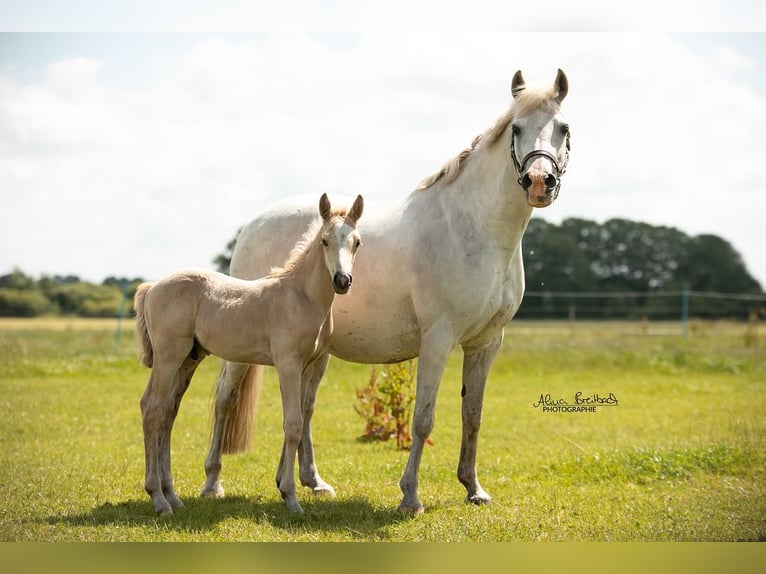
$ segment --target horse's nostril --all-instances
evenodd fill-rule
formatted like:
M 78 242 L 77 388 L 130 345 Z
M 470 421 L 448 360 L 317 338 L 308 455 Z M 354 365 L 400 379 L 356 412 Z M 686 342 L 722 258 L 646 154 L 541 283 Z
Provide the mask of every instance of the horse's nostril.
M 352 279 L 351 275 L 345 274 L 347 273 L 337 272 L 334 277 L 334 283 L 337 288 L 342 289 L 347 289 L 351 285 Z
M 551 189 L 555 188 L 558 182 L 556 176 L 552 174 L 548 174 L 545 178 L 545 182 L 546 188 Z
M 527 173 L 525 174 L 524 174 L 520 181 L 520 183 L 522 187 L 525 191 L 528 190 L 531 185 L 532 182 L 530 177 L 528 173 Z

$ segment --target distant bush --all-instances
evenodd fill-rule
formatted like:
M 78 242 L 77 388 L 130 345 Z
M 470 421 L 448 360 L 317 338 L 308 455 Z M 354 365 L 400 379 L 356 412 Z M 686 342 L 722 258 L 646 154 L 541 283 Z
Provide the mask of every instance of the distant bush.
M 33 317 L 53 312 L 57 310 L 56 306 L 39 290 L 29 290 L 25 291 L 14 289 L 0 288 L 0 316 L 7 317 Z
M 109 277 L 100 285 L 84 281 L 76 276 L 44 276 L 37 280 L 16 269 L 11 274 L 0 276 L 0 316 L 9 317 L 33 317 L 43 315 L 61 315 L 91 317 L 117 317 L 121 310 L 130 312 L 132 298 L 138 284 L 142 282 L 141 278 L 132 279 Z

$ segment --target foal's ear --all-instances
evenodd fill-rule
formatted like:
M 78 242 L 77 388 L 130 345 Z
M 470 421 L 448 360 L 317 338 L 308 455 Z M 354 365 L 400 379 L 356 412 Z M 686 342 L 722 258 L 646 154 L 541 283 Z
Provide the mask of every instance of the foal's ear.
M 330 201 L 326 193 L 321 196 L 319 203 L 319 211 L 322 218 L 326 221 L 330 219 L 332 211 Z
M 517 70 L 514 75 L 512 79 L 511 91 L 513 98 L 516 98 L 521 92 L 525 90 L 526 86 L 521 70 Z
M 363 212 L 364 205 L 364 201 L 362 195 L 358 195 L 347 215 L 347 219 L 354 224 L 355 224 L 361 216 Z

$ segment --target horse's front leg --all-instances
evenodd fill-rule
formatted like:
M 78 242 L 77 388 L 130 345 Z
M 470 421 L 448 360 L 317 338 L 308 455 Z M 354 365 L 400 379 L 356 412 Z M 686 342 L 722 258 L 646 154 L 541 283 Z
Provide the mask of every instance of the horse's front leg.
M 210 449 L 205 461 L 206 482 L 201 492 L 201 496 L 205 497 L 222 498 L 225 493 L 220 480 L 220 475 L 222 467 L 222 452 L 227 423 L 233 407 L 238 399 L 241 385 L 251 365 L 225 362 L 220 372 L 216 385 L 216 396 L 214 410 L 214 426 Z
M 299 477 L 302 485 L 311 488 L 315 495 L 322 495 L 335 496 L 335 489 L 323 480 L 319 474 L 315 461 L 312 436 L 310 426 L 315 407 L 318 388 L 329 362 L 329 354 L 324 354 L 314 361 L 304 372 L 302 384 L 302 405 L 303 425 L 301 442 L 298 449 L 299 471 Z
M 455 344 L 451 329 L 446 325 L 433 327 L 423 335 L 418 362 L 416 394 L 412 428 L 412 442 L 408 461 L 400 482 L 403 498 L 398 509 L 407 514 L 417 515 L 422 513 L 424 509 L 417 492 L 419 468 L 425 443 L 433 428 L 436 396 L 447 359 Z
M 476 504 L 485 504 L 491 502 L 491 498 L 483 489 L 477 480 L 476 462 L 478 446 L 478 438 L 481 421 L 484 392 L 488 375 L 492 364 L 503 340 L 503 331 L 500 331 L 489 343 L 482 347 L 477 349 L 464 346 L 464 354 L 462 378 L 462 435 L 460 456 L 457 474 L 459 480 L 465 487 L 467 491 L 466 501 Z
M 275 356 L 275 364 L 278 374 L 283 411 L 283 420 L 284 442 L 281 456 L 276 476 L 277 487 L 290 512 L 304 512 L 297 499 L 294 474 L 296 453 L 301 440 L 303 427 L 301 401 L 301 386 L 302 364 L 295 358 L 282 359 L 278 361 Z

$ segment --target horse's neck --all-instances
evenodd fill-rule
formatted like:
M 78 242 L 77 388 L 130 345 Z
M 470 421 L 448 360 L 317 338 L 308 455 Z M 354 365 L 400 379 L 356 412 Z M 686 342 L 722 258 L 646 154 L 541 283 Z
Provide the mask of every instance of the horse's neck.
M 483 243 L 489 248 L 495 247 L 501 251 L 510 259 L 518 248 L 531 216 L 532 210 L 526 200 L 526 195 L 517 181 L 518 176 L 511 162 L 509 146 L 506 137 L 502 137 L 491 145 L 482 145 L 473 152 L 455 181 L 445 185 L 440 189 L 427 190 L 450 195 L 443 203 L 449 217 L 463 225 L 470 226 L 470 233 L 482 238 Z
M 329 310 L 333 302 L 334 292 L 324 260 L 323 251 L 320 244 L 321 231 L 313 238 L 300 259 L 289 273 L 289 279 L 297 289 L 304 291 L 312 303 L 318 308 Z

